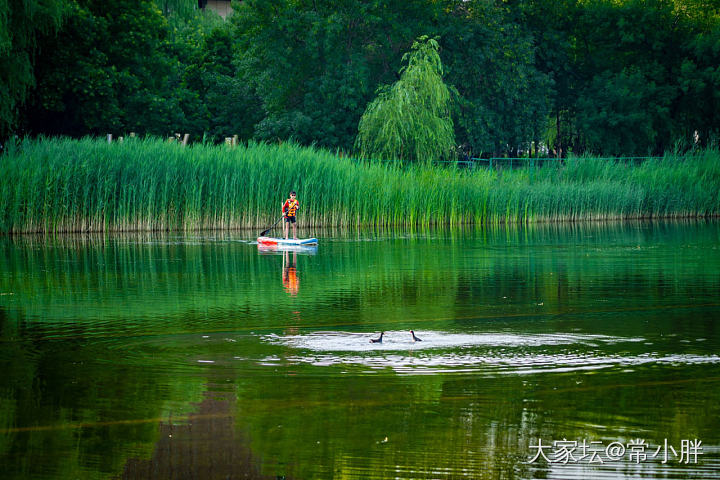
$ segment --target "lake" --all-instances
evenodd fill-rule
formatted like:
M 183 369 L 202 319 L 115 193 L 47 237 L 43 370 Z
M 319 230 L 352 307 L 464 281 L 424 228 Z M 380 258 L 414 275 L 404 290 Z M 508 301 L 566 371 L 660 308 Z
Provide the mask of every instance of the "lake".
M 252 241 L 258 232 L 33 236 L 0 237 L 0 470 L 3 478 L 64 478 L 507 479 L 556 478 L 560 479 L 715 478 L 720 477 L 720 222 L 640 222 L 622 223 L 543 224 L 524 227 L 493 226 L 450 230 L 408 231 L 307 229 L 299 233 L 320 238 L 318 248 L 287 251 L 262 250 Z

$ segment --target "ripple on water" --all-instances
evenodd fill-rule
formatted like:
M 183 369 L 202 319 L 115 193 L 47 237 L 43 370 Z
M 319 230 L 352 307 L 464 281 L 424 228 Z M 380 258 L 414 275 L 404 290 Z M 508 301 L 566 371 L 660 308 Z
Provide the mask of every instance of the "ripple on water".
M 459 348 L 477 346 L 518 347 L 534 347 L 579 344 L 590 346 L 628 342 L 644 342 L 644 338 L 617 337 L 602 335 L 560 334 L 535 334 L 483 333 L 473 334 L 426 331 L 415 333 L 421 338 L 422 342 L 413 342 L 409 331 L 400 331 L 384 332 L 382 343 L 371 343 L 370 338 L 376 338 L 379 334 L 365 334 L 328 331 L 330 332 L 316 332 L 305 335 L 282 336 L 271 334 L 263 338 L 270 343 L 316 351 L 355 352 L 369 352 L 381 350 L 417 350 Z
M 534 374 L 538 373 L 586 371 L 616 367 L 626 368 L 645 364 L 682 365 L 720 363 L 720 355 L 709 355 L 640 353 L 635 354 L 603 352 L 601 348 L 594 348 L 583 351 L 578 346 L 606 346 L 631 342 L 644 342 L 643 338 L 571 334 L 549 334 L 531 335 L 509 334 L 457 334 L 438 332 L 423 332 L 422 342 L 413 342 L 408 332 L 386 332 L 382 344 L 370 343 L 369 339 L 378 336 L 343 332 L 316 332 L 311 334 L 290 336 L 268 335 L 263 337 L 264 342 L 297 349 L 297 354 L 284 355 L 281 362 L 287 365 L 310 365 L 318 367 L 337 366 L 356 366 L 366 368 L 368 372 L 389 368 L 400 374 L 424 374 L 485 372 L 491 374 Z M 278 357 L 274 356 L 258 360 L 259 365 L 277 365 Z

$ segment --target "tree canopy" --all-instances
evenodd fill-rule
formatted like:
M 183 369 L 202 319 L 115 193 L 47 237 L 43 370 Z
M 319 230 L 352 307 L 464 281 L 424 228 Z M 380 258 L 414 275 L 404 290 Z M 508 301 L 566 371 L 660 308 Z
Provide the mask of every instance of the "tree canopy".
M 384 86 L 379 89 L 378 97 L 369 104 L 359 123 L 359 130 L 356 143 L 361 156 L 365 157 L 426 162 L 449 158 L 455 143 L 453 123 L 450 113 L 451 91 L 442 80 L 443 70 L 438 50 L 439 46 L 438 41 L 422 35 L 402 58 L 408 63 L 400 69 L 400 79 L 390 86 Z
M 370 155 L 370 143 L 356 139 L 361 123 L 369 127 L 370 112 L 381 112 L 379 100 L 390 107 L 393 89 L 415 92 L 402 59 L 419 37 L 438 38 L 436 50 L 444 84 L 453 86 L 457 94 L 441 108 L 443 121 L 423 137 L 438 152 L 418 154 L 418 141 L 410 148 L 402 129 L 393 127 L 399 138 L 385 140 L 403 146 L 401 158 L 439 158 L 449 137 L 473 155 L 524 155 L 540 145 L 561 156 L 570 152 L 621 155 L 657 154 L 669 149 L 710 145 L 720 136 L 720 0 L 502 0 L 409 0 L 402 2 L 386 0 L 248 0 L 233 3 L 234 14 L 225 20 L 189 0 L 120 0 L 108 3 L 95 0 L 0 1 L 0 142 L 12 134 L 64 134 L 68 135 L 146 133 L 165 136 L 180 131 L 216 141 L 231 135 L 263 141 L 291 140 L 351 152 L 356 146 Z M 419 141 L 421 111 L 402 127 L 412 126 Z
M 0 1 L 0 140 L 10 134 L 18 121 L 19 109 L 36 83 L 33 60 L 37 54 L 37 39 L 39 35 L 53 33 L 59 28 L 66 11 L 66 2 L 62 0 L 54 0 L 43 2 L 37 2 L 33 0 Z

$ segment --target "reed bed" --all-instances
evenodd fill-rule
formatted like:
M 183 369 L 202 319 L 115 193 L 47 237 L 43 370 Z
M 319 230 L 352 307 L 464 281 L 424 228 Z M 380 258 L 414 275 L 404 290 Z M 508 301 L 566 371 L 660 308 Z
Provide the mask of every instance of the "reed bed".
M 204 145 L 182 146 L 155 139 L 132 139 L 112 144 L 96 139 L 41 138 L 10 145 L 0 161 L 0 228 L 1 232 L 134 231 L 264 228 L 279 219 L 281 204 L 290 190 L 297 190 L 302 207 L 298 215 L 304 226 L 416 226 L 602 219 L 670 218 L 715 216 L 720 214 L 720 151 L 712 149 L 685 156 L 671 155 L 635 167 L 595 158 L 573 158 L 560 165 L 502 171 L 479 169 L 471 171 L 425 165 L 406 167 L 341 158 L 326 150 L 289 145 L 254 144 L 236 147 Z

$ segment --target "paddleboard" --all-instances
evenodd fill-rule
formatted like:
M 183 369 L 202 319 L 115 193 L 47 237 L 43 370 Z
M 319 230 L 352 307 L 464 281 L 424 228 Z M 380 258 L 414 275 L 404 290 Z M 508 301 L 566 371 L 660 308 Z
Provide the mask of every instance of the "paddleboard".
M 294 246 L 304 246 L 317 245 L 319 241 L 315 238 L 295 239 L 290 239 L 267 237 L 259 237 L 257 240 L 259 246 L 263 245 Z

